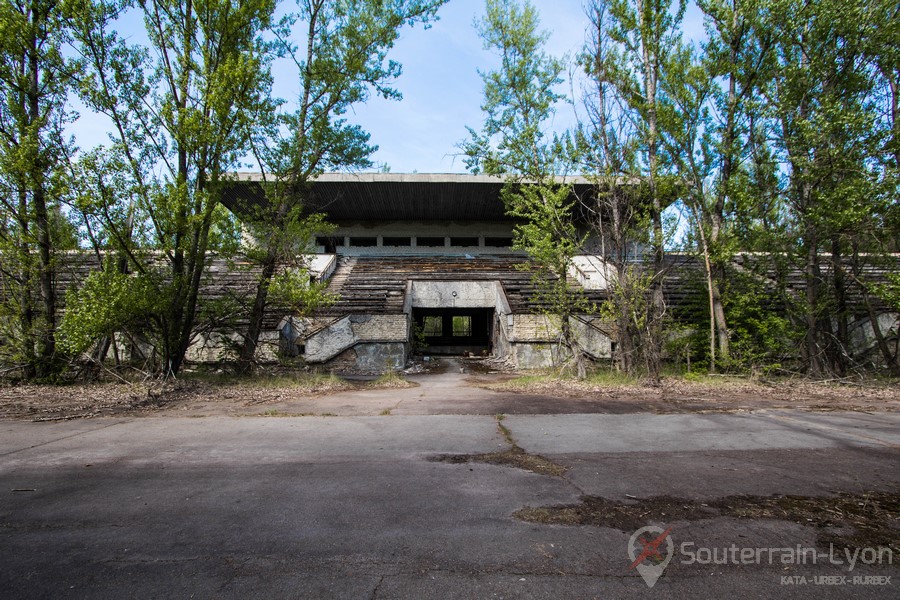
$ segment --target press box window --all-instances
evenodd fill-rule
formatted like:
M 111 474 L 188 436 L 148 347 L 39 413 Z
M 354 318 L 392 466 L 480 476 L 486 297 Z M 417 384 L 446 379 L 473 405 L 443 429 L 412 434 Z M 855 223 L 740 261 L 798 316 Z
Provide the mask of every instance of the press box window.
M 315 241 L 316 245 L 323 247 L 324 251 L 328 253 L 334 253 L 337 247 L 344 245 L 344 237 L 336 237 L 316 236 Z
M 383 237 L 383 246 L 396 247 L 407 247 L 411 246 L 411 238 L 407 237 Z
M 357 247 L 373 247 L 377 246 L 377 237 L 350 237 L 350 246 Z
M 506 237 L 485 237 L 485 246 L 496 247 L 510 247 L 512 244 L 512 238 Z
M 450 241 L 450 245 L 456 247 L 478 247 L 478 237 L 451 237 Z
M 445 246 L 445 238 L 441 237 L 417 237 L 417 246 L 422 247 L 441 247 Z

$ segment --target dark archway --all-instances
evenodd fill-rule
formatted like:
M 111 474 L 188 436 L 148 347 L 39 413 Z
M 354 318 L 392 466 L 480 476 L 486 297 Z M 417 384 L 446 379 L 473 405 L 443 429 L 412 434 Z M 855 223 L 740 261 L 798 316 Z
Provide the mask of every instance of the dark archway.
M 468 352 L 474 354 L 489 354 L 492 350 L 492 325 L 494 308 L 413 308 L 413 317 L 419 340 L 423 342 L 422 352 L 431 354 L 462 355 Z

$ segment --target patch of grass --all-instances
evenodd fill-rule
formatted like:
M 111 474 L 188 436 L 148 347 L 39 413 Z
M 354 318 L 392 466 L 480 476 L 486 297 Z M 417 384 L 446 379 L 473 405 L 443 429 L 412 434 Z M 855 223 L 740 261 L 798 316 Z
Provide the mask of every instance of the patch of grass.
M 338 415 L 332 413 L 325 413 L 303 412 L 298 413 L 296 412 L 284 412 L 272 409 L 255 415 L 245 415 L 248 416 L 283 417 L 333 417 Z
M 379 416 L 390 416 L 392 413 L 392 409 L 388 408 L 384 408 L 379 414 Z
M 593 385 L 598 385 L 606 387 L 633 386 L 639 385 L 642 381 L 638 378 L 619 371 L 605 369 L 591 372 L 586 379 L 586 382 Z
M 579 380 L 570 373 L 561 373 L 554 371 L 540 370 L 521 375 L 497 383 L 489 383 L 484 386 L 493 389 L 503 389 L 510 390 L 519 389 L 526 390 L 530 388 L 539 388 L 549 385 L 563 385 L 569 387 L 592 386 L 613 387 L 642 385 L 640 379 L 615 370 L 603 368 L 589 372 L 587 377 L 583 380 Z
M 272 417 L 285 418 L 304 417 L 317 416 L 316 413 L 308 413 L 285 412 L 272 409 L 256 415 L 247 415 L 250 416 L 257 416 Z
M 406 380 L 397 372 L 393 370 L 389 370 L 374 380 L 370 382 L 369 386 L 375 388 L 404 388 L 413 387 L 417 384 L 415 384 Z
M 291 375 L 260 376 L 239 380 L 243 383 L 256 387 L 274 389 L 301 389 L 313 391 L 322 390 L 348 389 L 354 387 L 351 383 L 333 374 L 327 373 L 300 373 Z
M 754 380 L 747 376 L 728 374 L 710 374 L 705 371 L 687 371 L 674 376 L 677 380 L 679 378 L 688 383 L 694 383 L 702 385 L 720 385 L 724 383 L 747 383 Z
M 525 374 L 503 381 L 487 383 L 482 386 L 489 389 L 510 390 L 526 389 L 533 386 L 551 383 L 557 380 L 555 376 L 548 374 Z

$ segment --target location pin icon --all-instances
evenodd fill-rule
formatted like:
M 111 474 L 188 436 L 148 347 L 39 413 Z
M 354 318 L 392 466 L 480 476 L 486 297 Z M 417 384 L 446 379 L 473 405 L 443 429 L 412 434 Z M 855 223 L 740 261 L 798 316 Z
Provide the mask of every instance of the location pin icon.
M 637 570 L 649 588 L 653 587 L 671 560 L 674 552 L 674 544 L 669 535 L 671 528 L 665 530 L 657 526 L 646 526 L 636 531 L 630 538 L 628 545 L 628 555 L 632 562 L 629 568 Z

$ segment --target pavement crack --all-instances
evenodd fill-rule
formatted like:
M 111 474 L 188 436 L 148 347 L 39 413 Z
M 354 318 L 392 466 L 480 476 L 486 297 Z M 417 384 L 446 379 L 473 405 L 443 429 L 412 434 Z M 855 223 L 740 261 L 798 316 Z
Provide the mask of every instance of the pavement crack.
M 428 459 L 436 462 L 459 463 L 476 462 L 485 463 L 516 468 L 543 475 L 547 475 L 565 479 L 564 475 L 568 471 L 568 467 L 557 463 L 539 455 L 529 453 L 517 444 L 511 432 L 502 422 L 506 415 L 498 414 L 496 418 L 498 430 L 500 434 L 506 442 L 508 447 L 504 450 L 487 453 L 473 454 L 444 454 L 435 456 Z
M 368 600 L 377 600 L 378 593 L 381 586 L 384 581 L 385 577 L 383 574 L 379 579 L 371 593 Z

